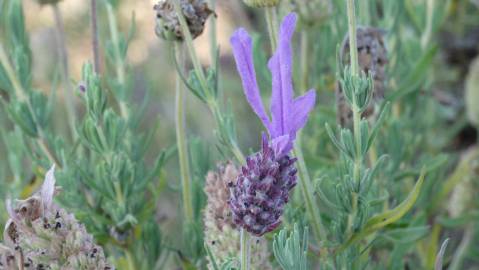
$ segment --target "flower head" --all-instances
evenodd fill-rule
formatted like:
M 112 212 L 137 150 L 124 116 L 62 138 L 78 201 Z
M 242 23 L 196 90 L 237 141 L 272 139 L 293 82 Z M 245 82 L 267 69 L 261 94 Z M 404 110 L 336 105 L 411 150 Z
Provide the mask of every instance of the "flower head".
M 4 242 L 0 244 L 0 269 L 17 269 L 16 265 L 23 265 L 25 269 L 71 269 L 95 269 L 110 270 L 114 268 L 107 263 L 102 248 L 94 243 L 94 239 L 86 230 L 85 226 L 77 221 L 74 216 L 52 202 L 56 192 L 54 172 L 54 166 L 47 173 L 43 184 L 40 190 L 25 200 L 17 201 L 14 207 L 8 200 L 7 205 L 7 211 L 10 217 L 6 225 L 3 236 Z
M 281 224 L 280 217 L 282 216 L 285 204 L 289 201 L 289 191 L 297 184 L 297 171 L 294 165 L 296 159 L 290 158 L 288 154 L 278 157 L 265 136 L 263 136 L 263 142 L 262 151 L 248 157 L 245 165 L 235 184 L 231 183 L 232 191 L 231 189 L 230 205 L 233 216 L 233 223 L 244 228 L 249 232 L 257 236 L 260 236 L 277 228 Z
M 162 38 L 169 40 L 173 40 L 182 41 L 184 38 L 184 34 L 179 21 L 178 15 L 175 10 L 172 0 L 160 0 L 154 7 L 154 9 L 157 13 L 158 22 L 157 29 L 157 34 Z M 213 12 L 208 6 L 206 0 L 180 0 L 180 4 L 181 10 L 184 16 L 193 39 L 201 35 L 204 30 L 206 21 Z
M 295 13 L 291 13 L 284 18 L 279 31 L 279 36 L 278 47 L 276 51 L 269 61 L 268 66 L 272 74 L 271 121 L 267 114 L 263 105 L 260 94 L 253 62 L 252 49 L 252 40 L 248 33 L 242 28 L 236 31 L 231 38 L 231 42 L 238 71 L 242 80 L 245 95 L 250 105 L 268 131 L 276 155 L 281 156 L 286 154 L 292 149 L 296 134 L 306 123 L 309 114 L 315 105 L 316 95 L 314 90 L 310 90 L 304 95 L 294 99 L 293 89 L 292 72 L 292 48 L 291 41 L 296 24 L 297 19 Z
M 215 257 L 218 265 L 223 265 L 228 259 L 233 258 L 239 253 L 240 249 L 239 241 L 240 235 L 232 219 L 232 213 L 228 203 L 230 195 L 228 184 L 236 182 L 239 172 L 238 168 L 232 163 L 228 162 L 227 164 L 220 164 L 215 171 L 211 171 L 206 175 L 205 192 L 208 198 L 205 210 L 204 226 L 205 230 L 205 240 Z M 258 269 L 267 270 L 272 269 L 269 259 L 270 255 L 268 249 L 267 240 L 260 238 L 253 238 L 251 242 L 251 269 Z M 209 261 L 208 269 L 214 269 L 213 265 Z

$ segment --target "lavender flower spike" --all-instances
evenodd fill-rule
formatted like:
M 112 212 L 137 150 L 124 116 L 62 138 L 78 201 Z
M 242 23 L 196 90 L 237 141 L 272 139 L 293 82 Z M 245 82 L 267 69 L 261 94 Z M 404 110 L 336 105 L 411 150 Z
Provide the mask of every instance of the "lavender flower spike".
M 271 121 L 266 113 L 259 91 L 253 61 L 251 36 L 242 28 L 238 29 L 232 36 L 231 41 L 238 71 L 242 80 L 245 95 L 249 103 L 253 110 L 258 116 L 268 131 L 272 144 L 273 148 L 278 156 L 286 154 L 292 149 L 296 134 L 305 124 L 309 113 L 314 108 L 316 97 L 315 90 L 310 90 L 304 95 L 295 99 L 293 97 L 292 64 L 292 50 L 291 41 L 296 24 L 297 18 L 295 13 L 291 13 L 284 18 L 279 31 L 279 37 L 278 48 L 270 60 L 268 66 L 272 74 Z
M 245 95 L 253 110 L 258 116 L 268 131 L 269 139 L 263 134 L 262 151 L 248 157 L 235 183 L 230 183 L 230 198 L 229 203 L 234 223 L 256 236 L 260 236 L 277 228 L 281 222 L 281 217 L 285 206 L 289 199 L 289 192 L 297 183 L 297 170 L 294 165 L 296 160 L 289 155 L 298 131 L 305 125 L 309 114 L 315 104 L 316 95 L 314 90 L 308 91 L 305 95 L 295 99 L 293 97 L 292 64 L 292 49 L 291 42 L 296 23 L 296 15 L 292 13 L 284 18 L 279 33 L 279 41 L 278 48 L 270 60 L 268 65 L 272 75 L 272 88 L 271 119 L 267 116 L 259 91 L 252 56 L 252 42 L 250 37 L 244 29 L 237 30 L 232 37 L 231 41 L 238 71 L 241 76 Z

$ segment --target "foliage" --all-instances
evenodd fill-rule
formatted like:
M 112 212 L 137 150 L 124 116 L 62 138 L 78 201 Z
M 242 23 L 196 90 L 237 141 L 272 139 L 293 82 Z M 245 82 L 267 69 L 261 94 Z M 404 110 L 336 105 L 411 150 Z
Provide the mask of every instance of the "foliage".
M 57 183 L 62 189 L 56 198 L 59 207 L 74 214 L 103 249 L 109 262 L 118 269 L 241 269 L 242 256 L 224 258 L 212 252 L 210 239 L 225 240 L 223 236 L 206 237 L 204 214 L 206 207 L 205 176 L 220 164 L 232 163 L 239 168 L 247 163 L 245 158 L 260 148 L 261 132 L 246 103 L 229 49 L 219 46 L 220 34 L 233 35 L 219 31 L 217 18 L 250 18 L 253 26 L 252 55 L 261 97 L 268 97 L 274 77 L 267 67 L 267 56 L 275 51 L 279 19 L 293 11 L 298 14 L 299 24 L 292 42 L 294 63 L 292 68 L 295 97 L 314 89 L 318 100 L 305 128 L 297 134 L 293 153 L 297 160 L 292 167 L 298 176 L 298 184 L 291 192 L 283 214 L 281 227 L 261 237 L 270 247 L 261 251 L 254 238 L 247 240 L 252 261 L 266 260 L 268 266 L 285 269 L 467 269 L 477 267 L 479 206 L 473 195 L 478 191 L 479 162 L 477 140 L 477 51 L 478 7 L 474 1 L 430 0 L 391 0 L 353 1 L 349 0 L 273 1 L 265 8 L 247 7 L 234 2 L 235 13 L 225 16 L 225 2 L 195 0 L 195 7 L 211 16 L 203 23 L 200 17 L 193 35 L 188 11 L 176 16 L 182 1 L 174 0 L 164 7 L 173 28 L 181 32 L 181 41 L 157 40 L 140 63 L 131 52 L 148 31 L 154 37 L 154 29 L 143 29 L 146 20 L 152 25 L 157 14 L 151 9 L 151 18 L 123 15 L 128 1 L 92 0 L 97 9 L 97 18 L 89 12 L 80 15 L 84 29 L 95 21 L 98 25 L 100 59 L 89 60 L 82 50 L 81 76 L 69 70 L 68 46 L 83 46 L 90 43 L 90 36 L 72 26 L 70 18 L 54 21 L 55 45 L 44 50 L 55 50 L 57 65 L 50 71 L 45 71 L 35 40 L 37 33 L 30 20 L 41 6 L 18 0 L 0 0 L 0 157 L 0 209 L 6 209 L 6 198 L 28 199 L 38 190 L 48 169 L 55 163 Z M 351 16 L 347 2 L 355 4 L 357 25 L 374 27 L 381 33 L 387 52 L 387 63 L 381 63 L 385 96 L 377 95 L 375 72 L 364 68 L 364 54 L 355 62 L 344 58 Z M 42 5 L 42 10 L 64 13 L 68 1 Z M 335 116 L 345 109 L 352 114 L 349 124 L 340 123 Z M 239 233 L 233 232 L 230 238 L 237 241 L 231 250 L 241 250 Z M 82 33 L 76 42 L 65 42 L 65 34 Z M 10 214 L 0 210 L 0 224 L 5 224 Z M 339 107 L 338 89 L 342 90 L 345 107 Z M 42 81 L 36 72 L 44 72 L 49 81 Z M 206 28 L 202 42 L 194 40 Z M 248 21 L 238 20 L 238 26 L 248 26 Z M 213 231 L 226 233 L 220 225 Z M 227 188 L 234 183 L 222 183 Z

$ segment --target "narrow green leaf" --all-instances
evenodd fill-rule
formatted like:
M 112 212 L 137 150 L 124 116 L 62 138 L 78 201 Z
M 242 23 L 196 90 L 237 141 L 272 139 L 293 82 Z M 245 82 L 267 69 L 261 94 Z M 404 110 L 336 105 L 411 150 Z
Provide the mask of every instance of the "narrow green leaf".
M 435 270 L 442 270 L 443 264 L 443 259 L 447 246 L 449 242 L 449 238 L 445 240 L 441 246 L 440 250 L 436 257 L 435 264 Z
M 206 252 L 208 256 L 210 259 L 210 263 L 214 270 L 221 270 L 219 269 L 214 256 L 211 251 L 208 245 L 206 243 L 205 246 Z
M 424 169 L 420 176 L 413 189 L 406 199 L 406 200 L 396 207 L 381 214 L 377 215 L 373 217 L 367 222 L 365 226 L 365 230 L 371 231 L 375 231 L 381 228 L 398 220 L 406 214 L 412 207 L 416 201 L 420 193 L 425 177 Z
M 349 240 L 338 248 L 336 252 L 338 253 L 344 251 L 346 248 L 369 235 L 372 233 L 381 229 L 388 225 L 397 221 L 405 215 L 412 207 L 416 201 L 420 193 L 425 177 L 425 173 L 424 168 L 421 174 L 413 189 L 408 196 L 403 202 L 393 209 L 386 211 L 371 218 L 367 221 L 364 227 L 360 232 L 353 234 Z

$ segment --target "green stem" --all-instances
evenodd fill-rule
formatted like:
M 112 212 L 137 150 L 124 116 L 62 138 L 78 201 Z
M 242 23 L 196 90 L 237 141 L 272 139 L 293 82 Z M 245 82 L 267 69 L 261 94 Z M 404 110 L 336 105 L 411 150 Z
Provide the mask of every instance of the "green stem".
M 185 92 L 180 75 L 177 73 L 176 82 L 176 136 L 178 148 L 178 152 L 182 187 L 183 204 L 185 217 L 188 222 L 192 222 L 194 217 L 191 190 L 191 177 L 188 156 L 188 149 L 185 128 L 185 111 L 184 106 Z M 180 63 L 180 68 L 184 68 L 184 57 L 182 48 L 177 48 L 178 56 L 178 63 Z M 175 46 L 180 47 L 180 43 L 175 43 Z
M 97 1 L 95 0 L 91 0 L 90 4 L 91 14 L 91 26 L 92 42 L 93 60 L 95 73 L 98 74 L 100 73 L 100 64 L 99 45 L 98 28 L 97 7 Z
M 136 269 L 133 257 L 130 251 L 126 249 L 125 248 L 125 252 L 128 268 L 130 270 L 136 270 Z
M 359 76 L 358 52 L 357 49 L 356 22 L 355 5 L 354 0 L 347 0 L 347 7 L 349 31 L 350 53 L 351 70 L 352 76 Z M 354 133 L 356 152 L 353 171 L 353 180 L 356 187 L 360 180 L 360 172 L 362 160 L 361 151 L 362 148 L 361 143 L 360 123 L 361 119 L 360 110 L 358 106 L 355 94 L 353 94 L 353 100 L 352 104 Z M 358 199 L 357 193 L 352 193 L 352 210 L 348 217 L 348 223 L 347 228 L 348 236 L 352 235 L 354 223 L 357 215 Z
M 194 70 L 199 81 L 201 87 L 206 96 L 207 104 L 210 110 L 214 116 L 216 121 L 217 126 L 221 126 L 221 112 L 217 100 L 213 94 L 209 86 L 204 72 L 194 47 L 193 43 L 193 39 L 190 31 L 181 9 L 180 5 L 179 0 L 175 0 L 173 1 L 175 12 L 177 13 L 184 37 L 184 41 L 188 50 L 189 56 L 193 64 Z M 244 161 L 244 157 L 236 142 L 234 141 L 230 141 L 231 150 L 240 163 Z
M 217 53 L 217 21 L 215 16 L 211 16 L 213 17 L 210 20 L 210 27 L 209 31 L 210 37 L 210 50 L 211 64 L 214 65 L 216 61 Z M 209 0 L 210 8 L 214 11 L 216 10 L 216 0 Z
M 241 270 L 249 270 L 250 268 L 250 254 L 249 237 L 248 232 L 243 228 L 241 228 L 240 233 L 240 249 L 241 255 L 240 253 Z
M 112 5 L 108 2 L 106 2 L 107 11 L 110 30 L 112 43 L 113 43 L 115 58 L 115 63 L 117 78 L 119 83 L 122 87 L 126 87 L 125 63 L 121 54 L 119 46 L 119 38 L 117 26 L 116 17 L 114 13 Z M 119 103 L 121 114 L 124 118 L 128 119 L 129 110 L 128 112 L 128 106 L 124 100 L 124 97 L 119 97 L 118 101 Z
M 275 14 L 276 12 L 275 7 L 267 7 L 269 8 L 265 8 L 266 21 L 270 40 L 271 44 L 271 48 L 273 52 L 276 50 L 277 44 L 277 30 L 275 20 Z
M 58 53 L 62 67 L 62 80 L 64 86 L 63 91 L 65 98 L 67 116 L 71 133 L 74 140 L 78 139 L 77 138 L 76 128 L 75 107 L 72 97 L 73 90 L 71 84 L 69 80 L 69 66 L 68 55 L 66 46 L 65 41 L 65 34 L 63 20 L 61 12 L 57 3 L 52 5 L 56 27 L 57 39 Z
M 309 44 L 309 35 L 307 30 L 303 30 L 301 33 L 301 49 L 300 53 L 301 53 L 300 57 L 301 69 L 301 87 L 300 91 L 303 93 L 307 91 L 308 84 L 309 78 L 309 61 L 310 57 Z
M 351 71 L 353 76 L 355 76 L 359 75 L 358 52 L 357 50 L 356 29 L 355 2 L 354 0 L 347 0 L 347 11 L 348 17 L 349 35 L 350 49 L 351 67 Z
M 209 101 L 208 100 L 207 104 L 211 111 L 218 125 L 219 126 L 223 121 L 222 114 L 218 103 L 216 99 L 213 99 Z M 231 151 L 237 160 L 240 164 L 244 164 L 245 162 L 245 158 L 236 141 L 230 139 L 229 143 L 230 145 Z
M 431 38 L 433 25 L 434 9 L 434 0 L 427 0 L 426 19 L 427 19 L 426 24 L 426 28 L 421 38 L 421 45 L 423 49 L 425 49 L 429 42 Z
M 211 98 L 209 89 L 205 74 L 203 70 L 200 62 L 195 50 L 193 43 L 193 39 L 185 18 L 182 11 L 179 0 L 174 0 L 173 2 L 175 11 L 178 16 L 179 21 L 181 26 L 185 44 L 186 44 L 195 72 L 199 80 L 200 85 L 208 96 L 208 98 Z
M 321 217 L 317 209 L 318 209 L 316 202 L 313 195 L 313 186 L 305 163 L 303 153 L 301 147 L 300 133 L 298 136 L 295 144 L 294 153 L 298 161 L 298 167 L 300 187 L 305 201 L 306 210 L 310 217 L 314 233 L 318 242 L 322 237 L 324 238 L 326 234 L 322 226 Z

